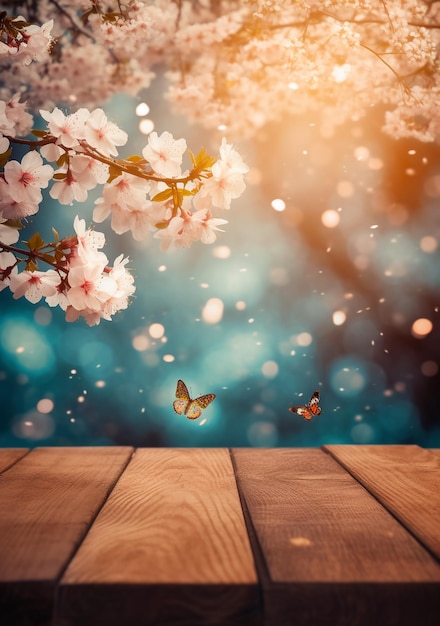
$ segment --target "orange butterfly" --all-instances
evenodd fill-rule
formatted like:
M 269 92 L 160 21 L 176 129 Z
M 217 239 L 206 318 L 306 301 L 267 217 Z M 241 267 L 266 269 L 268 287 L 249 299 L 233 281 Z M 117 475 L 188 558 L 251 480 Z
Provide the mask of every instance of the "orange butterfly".
M 304 406 L 290 406 L 288 410 L 301 416 L 306 420 L 311 420 L 313 416 L 321 415 L 322 410 L 319 404 L 320 397 L 320 393 L 317 389 L 313 394 L 308 404 Z
M 191 399 L 187 388 L 184 382 L 179 379 L 177 383 L 176 396 L 178 399 L 174 401 L 173 405 L 174 411 L 180 415 L 183 414 L 189 419 L 193 420 L 199 418 L 203 409 L 204 409 L 215 399 L 216 395 L 214 394 L 209 394 L 203 395 L 194 399 Z

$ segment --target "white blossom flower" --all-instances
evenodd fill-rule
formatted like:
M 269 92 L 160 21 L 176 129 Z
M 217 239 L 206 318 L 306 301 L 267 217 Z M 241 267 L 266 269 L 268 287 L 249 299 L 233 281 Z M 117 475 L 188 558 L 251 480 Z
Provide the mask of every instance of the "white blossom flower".
M 44 110 L 40 110 L 40 114 L 47 123 L 49 132 L 57 139 L 57 144 L 61 145 L 67 148 L 77 147 L 80 140 L 84 140 L 85 124 L 91 113 L 83 107 L 74 113 L 66 116 L 57 106 L 51 112 Z
M 186 151 L 187 145 L 185 139 L 174 140 L 173 135 L 165 130 L 159 137 L 156 132 L 152 132 L 148 138 L 148 144 L 143 148 L 142 153 L 144 157 L 150 164 L 154 172 L 165 177 L 179 177 L 181 174 L 181 166 L 184 152 Z
M 159 229 L 154 235 L 154 238 L 159 239 L 161 242 L 160 247 L 161 251 L 174 251 L 179 249 L 184 246 L 183 236 L 184 228 L 184 219 L 180 216 L 175 216 L 170 221 L 167 227 Z
M 0 241 L 8 245 L 11 245 L 15 243 L 19 240 L 19 233 L 18 229 L 12 227 L 4 223 L 6 220 L 0 216 Z
M 66 293 L 67 299 L 70 305 L 77 310 L 90 309 L 94 311 L 101 311 L 104 302 L 110 298 L 116 291 L 116 285 L 113 280 L 103 274 L 103 269 L 100 263 L 94 264 L 90 263 L 86 265 L 78 265 L 70 269 L 68 275 L 68 281 L 70 288 Z
M 39 271 L 30 272 L 26 270 L 11 277 L 10 288 L 13 293 L 13 298 L 17 299 L 23 296 L 30 302 L 34 304 L 40 301 L 43 296 L 53 296 L 57 291 L 57 286 L 61 281 L 60 275 L 55 270 Z
M 53 168 L 47 164 L 43 165 L 43 161 L 40 155 L 36 151 L 31 151 L 26 154 L 20 163 L 16 161 L 11 161 L 7 162 L 4 168 L 4 175 L 8 185 L 8 193 L 16 202 L 29 202 L 35 204 L 39 204 L 42 199 L 41 188 L 46 188 L 53 173 Z
M 23 135 L 27 135 L 31 130 L 33 122 L 33 117 L 26 110 L 26 103 L 20 102 L 21 93 L 15 93 L 6 103 L 6 107 L 5 112 L 6 116 L 13 126 L 13 131 L 7 134 L 14 136 Z
M 77 244 L 69 256 L 69 263 L 71 267 L 81 265 L 99 265 L 102 271 L 107 264 L 108 260 L 105 254 L 99 250 L 105 246 L 105 237 L 104 233 L 96 231 L 90 228 L 86 228 L 85 220 L 76 216 L 74 220 L 74 229 L 77 236 Z
M 18 202 L 11 197 L 9 193 L 9 185 L 4 179 L 0 177 L 0 217 L 7 219 L 19 219 L 33 215 L 37 213 L 40 206 L 36 203 L 25 201 Z
M 50 296 L 46 296 L 45 301 L 50 307 L 54 307 L 59 306 L 64 312 L 68 305 L 68 300 L 63 287 L 61 283 L 57 287 L 56 293 Z
M 231 170 L 238 173 L 244 174 L 249 171 L 249 167 L 244 163 L 242 158 L 240 154 L 234 149 L 232 145 L 227 143 L 226 138 L 223 137 L 221 146 L 219 150 L 220 156 L 221 161 Z
M 246 187 L 242 173 L 230 168 L 224 161 L 220 160 L 211 167 L 212 176 L 205 181 L 199 193 L 199 197 L 194 199 L 197 207 L 204 197 L 209 197 L 214 207 L 224 209 L 230 209 L 231 200 L 239 197 L 244 191 Z
M 61 205 L 67 205 L 72 204 L 74 200 L 78 202 L 83 202 L 87 199 L 88 193 L 86 188 L 80 184 L 73 174 L 71 170 L 68 170 L 64 178 L 59 180 L 56 180 L 52 186 L 49 192 L 50 197 L 58 200 Z M 57 170 L 56 175 L 64 171 L 62 170 Z
M 0 134 L 4 135 L 13 136 L 15 133 L 14 124 L 12 120 L 8 118 L 7 112 L 8 114 L 7 107 L 7 103 L 3 101 L 0 101 Z M 4 150 L 1 151 L 4 152 Z
M 85 189 L 89 190 L 95 188 L 97 184 L 105 184 L 108 178 L 108 171 L 109 169 L 107 165 L 85 155 L 74 155 L 70 158 L 69 167 L 76 179 Z
M 199 224 L 199 228 L 198 239 L 205 244 L 212 244 L 217 238 L 216 232 L 225 232 L 218 227 L 229 222 L 224 219 L 212 217 L 208 209 L 202 209 L 193 213 L 193 220 Z
M 40 26 L 32 24 L 22 29 L 23 39 L 20 43 L 17 56 L 24 65 L 28 65 L 33 61 L 41 61 L 45 60 L 49 53 L 52 42 L 51 31 L 53 27 L 53 19 Z M 22 19 L 20 15 L 17 20 Z
M 84 136 L 89 145 L 97 150 L 102 154 L 106 156 L 117 156 L 118 152 L 116 146 L 124 146 L 128 139 L 128 135 L 115 124 L 108 120 L 103 110 L 98 108 L 93 111 L 88 118 L 85 125 Z
M 113 267 L 110 270 L 108 275 L 114 282 L 116 286 L 116 290 L 112 295 L 105 303 L 103 311 L 103 316 L 108 319 L 117 312 L 127 308 L 129 304 L 129 298 L 135 291 L 134 281 L 133 277 L 127 269 L 126 269 L 129 259 L 121 254 L 115 259 Z

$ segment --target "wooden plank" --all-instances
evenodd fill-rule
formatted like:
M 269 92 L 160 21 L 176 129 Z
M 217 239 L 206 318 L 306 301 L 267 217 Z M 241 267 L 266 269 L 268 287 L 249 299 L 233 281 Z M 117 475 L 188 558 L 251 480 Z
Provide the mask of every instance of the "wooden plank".
M 177 625 L 236 625 L 257 624 L 259 610 L 257 579 L 228 449 L 138 449 L 133 458 L 65 573 L 61 582 L 56 623 L 65 626 L 121 626 L 158 624 Z
M 131 456 L 132 447 L 91 448 L 36 448 L 9 470 L 0 478 L 0 612 L 2 623 L 8 626 L 49 624 L 52 616 L 55 584 L 105 499 Z
M 338 445 L 329 445 L 324 448 L 358 480 L 394 515 L 440 560 L 440 459 L 437 454 L 414 445 L 374 445 L 370 446 Z
M 360 485 L 328 455 L 318 449 L 234 449 L 232 453 L 238 482 L 255 554 L 258 572 L 263 586 L 266 626 L 379 626 L 435 626 L 440 614 L 440 567 L 428 552 Z
M 26 448 L 2 448 L 0 451 L 0 473 L 4 472 L 12 466 L 22 458 L 30 451 Z

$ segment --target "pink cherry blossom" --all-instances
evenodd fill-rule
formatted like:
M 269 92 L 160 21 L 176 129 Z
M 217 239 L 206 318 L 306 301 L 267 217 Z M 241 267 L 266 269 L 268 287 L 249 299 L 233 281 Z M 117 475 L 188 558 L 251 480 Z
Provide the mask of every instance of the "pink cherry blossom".
M 224 162 L 229 169 L 235 172 L 243 174 L 247 173 L 249 171 L 249 167 L 244 163 L 242 158 L 240 154 L 234 149 L 232 145 L 227 143 L 226 138 L 223 137 L 221 146 L 219 150 L 220 156 L 221 161 Z
M 20 163 L 16 161 L 10 161 L 5 165 L 4 172 L 5 179 L 9 185 L 8 190 L 9 195 L 17 202 L 29 202 L 35 204 L 39 204 L 42 199 L 41 188 L 46 188 L 53 173 L 53 169 L 49 164 L 44 165 L 41 157 L 36 151 L 31 151 L 25 155 Z
M 215 163 L 211 169 L 212 173 L 212 177 L 206 180 L 200 192 L 200 200 L 196 199 L 196 205 L 202 198 L 209 197 L 214 207 L 225 209 L 230 209 L 231 200 L 240 197 L 244 191 L 246 187 L 243 177 L 243 174 L 230 168 L 225 162 L 220 160 Z
M 57 144 L 61 145 L 67 148 L 72 148 L 78 146 L 79 141 L 84 139 L 85 125 L 90 113 L 87 109 L 83 108 L 72 114 L 66 116 L 57 106 L 51 112 L 44 110 L 40 110 L 40 114 L 44 120 L 48 123 L 48 128 L 50 132 L 57 140 Z
M 8 119 L 13 125 L 13 129 L 12 133 L 7 133 L 13 136 L 26 135 L 30 132 L 33 122 L 33 117 L 26 110 L 26 103 L 20 102 L 21 94 L 16 92 L 6 103 L 6 108 L 5 112 Z
M 115 259 L 114 264 L 108 275 L 111 280 L 113 280 L 116 286 L 116 290 L 112 295 L 105 303 L 103 310 L 103 318 L 108 319 L 117 312 L 127 308 L 129 304 L 129 298 L 135 291 L 133 276 L 125 269 L 130 259 L 124 258 L 122 254 Z
M 28 65 L 33 61 L 42 61 L 47 58 L 52 42 L 52 38 L 50 34 L 53 27 L 53 20 L 50 20 L 40 27 L 33 24 L 22 29 L 23 38 L 19 45 L 19 49 L 17 56 L 24 65 Z
M 3 101 L 0 101 L 0 134 L 4 135 L 13 136 L 15 133 L 14 125 L 13 121 L 9 118 L 7 108 L 7 103 Z
M 106 156 L 116 156 L 118 153 L 116 146 L 122 146 L 128 141 L 128 135 L 115 124 L 109 121 L 103 110 L 98 108 L 93 111 L 88 118 L 85 127 L 84 136 L 89 145 L 97 150 L 102 154 Z
M 39 207 L 37 203 L 28 202 L 26 201 L 18 202 L 11 197 L 9 193 L 9 185 L 4 179 L 0 177 L 0 217 L 7 219 L 19 219 L 30 216 L 38 212 Z
M 43 296 L 50 296 L 54 295 L 61 280 L 60 275 L 54 270 L 49 270 L 45 272 L 39 271 L 31 272 L 26 270 L 18 274 L 11 276 L 10 288 L 13 293 L 13 298 L 17 299 L 23 296 L 30 302 L 35 304 L 40 301 Z
M 103 270 L 108 263 L 108 259 L 104 253 L 99 251 L 105 244 L 105 234 L 86 227 L 85 220 L 76 216 L 74 220 L 74 229 L 77 236 L 77 244 L 69 256 L 69 263 L 71 267 L 83 265 L 98 265 Z
M 181 167 L 183 154 L 186 150 L 187 146 L 185 139 L 174 140 L 173 135 L 165 130 L 159 137 L 156 132 L 152 132 L 149 136 L 147 145 L 142 151 L 143 156 L 150 164 L 154 172 L 165 177 L 179 177 L 181 174 Z
M 59 306 L 64 312 L 68 305 L 68 300 L 61 282 L 57 287 L 56 293 L 50 296 L 46 296 L 45 300 L 49 307 L 54 307 Z
M 88 194 L 86 188 L 82 186 L 74 176 L 71 170 L 68 170 L 64 178 L 55 182 L 51 188 L 49 194 L 53 199 L 57 199 L 61 205 L 67 205 L 72 204 L 74 200 L 80 202 L 84 202 L 87 198 Z M 59 170 L 55 173 L 59 173 L 63 170 Z
M 104 184 L 108 178 L 108 165 L 82 154 L 71 156 L 69 166 L 79 184 L 88 190 L 95 188 L 97 184 Z
M 100 264 L 89 264 L 87 265 L 79 265 L 70 269 L 68 276 L 68 280 L 70 287 L 66 294 L 69 304 L 79 311 L 86 309 L 97 311 L 101 310 L 103 303 L 116 292 L 116 285 L 114 281 L 103 274 L 102 268 Z
M 11 245 L 15 243 L 19 240 L 19 233 L 18 229 L 12 227 L 4 223 L 6 220 L 2 217 L 0 217 L 0 241 L 8 245 Z
M 181 216 L 177 216 L 171 219 L 167 227 L 160 229 L 154 234 L 154 238 L 158 239 L 162 242 L 160 246 L 161 251 L 169 252 L 177 250 L 184 246 L 185 240 L 182 241 L 184 230 L 184 220 Z
M 203 244 L 212 244 L 217 238 L 216 232 L 225 232 L 218 227 L 228 223 L 228 221 L 224 219 L 212 217 L 210 213 L 207 209 L 201 209 L 193 214 L 193 220 L 199 224 L 199 230 L 198 237 Z

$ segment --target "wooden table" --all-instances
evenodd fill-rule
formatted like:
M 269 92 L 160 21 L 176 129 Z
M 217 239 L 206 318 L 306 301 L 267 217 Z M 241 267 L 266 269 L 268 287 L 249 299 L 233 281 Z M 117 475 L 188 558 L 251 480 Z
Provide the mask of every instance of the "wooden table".
M 0 626 L 145 626 L 153 625 L 284 626 L 440 626 L 440 452 L 409 445 L 385 446 L 328 445 L 322 448 L 256 449 L 133 449 L 129 447 L 0 449 Z

